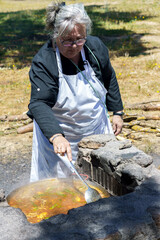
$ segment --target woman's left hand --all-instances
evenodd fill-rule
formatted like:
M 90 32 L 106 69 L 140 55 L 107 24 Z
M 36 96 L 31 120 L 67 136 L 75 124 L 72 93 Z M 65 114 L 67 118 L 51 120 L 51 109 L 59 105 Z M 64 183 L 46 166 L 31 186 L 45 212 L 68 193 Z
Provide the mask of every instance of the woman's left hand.
M 112 122 L 114 134 L 117 136 L 120 132 L 121 133 L 123 125 L 123 120 L 121 116 L 115 115 L 114 114 Z

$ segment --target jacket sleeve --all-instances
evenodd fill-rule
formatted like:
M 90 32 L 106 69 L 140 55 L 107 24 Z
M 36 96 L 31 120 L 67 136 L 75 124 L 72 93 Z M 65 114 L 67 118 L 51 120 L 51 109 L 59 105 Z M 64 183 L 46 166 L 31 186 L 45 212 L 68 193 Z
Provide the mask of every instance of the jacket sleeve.
M 43 58 L 39 55 L 34 58 L 32 64 L 29 74 L 30 78 L 31 86 L 31 97 L 29 105 L 29 110 L 28 115 L 33 118 L 35 119 L 43 133 L 48 139 L 53 135 L 57 133 L 61 133 L 64 135 L 63 131 L 53 113 L 52 108 L 56 102 L 57 98 L 59 84 L 58 86 L 58 71 L 56 67 L 56 61 L 53 56 L 54 55 L 47 54 L 47 57 L 43 52 Z M 47 58 L 47 62 L 46 60 L 45 58 Z
M 93 38 L 91 38 L 92 43 L 91 47 L 93 48 L 91 49 L 97 58 L 98 61 L 100 65 L 101 71 L 99 71 L 99 69 L 95 67 L 95 69 L 97 73 L 97 77 L 102 81 L 104 85 L 107 90 L 106 100 L 106 104 L 108 111 L 119 111 L 123 110 L 123 106 L 121 96 L 119 87 L 114 69 L 113 68 L 110 61 L 108 48 L 105 45 L 99 38 L 95 37 Z M 96 61 L 95 64 L 97 65 Z
M 111 64 L 109 57 L 106 63 L 106 65 L 103 71 L 104 85 L 108 91 L 106 97 L 106 103 L 108 111 L 112 111 L 115 112 L 123 110 L 123 105 L 120 92 L 119 85 L 117 81 L 116 75 L 114 70 Z

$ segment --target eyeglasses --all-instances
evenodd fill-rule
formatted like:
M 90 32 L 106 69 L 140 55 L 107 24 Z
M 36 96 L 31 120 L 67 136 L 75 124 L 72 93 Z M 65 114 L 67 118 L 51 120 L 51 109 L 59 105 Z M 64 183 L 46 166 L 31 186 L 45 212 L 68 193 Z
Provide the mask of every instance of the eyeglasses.
M 75 43 L 77 46 L 81 46 L 85 43 L 86 39 L 87 38 L 81 38 L 83 39 L 79 39 L 74 41 L 65 41 L 67 40 L 61 41 L 61 44 L 65 47 L 70 47 L 74 45 Z

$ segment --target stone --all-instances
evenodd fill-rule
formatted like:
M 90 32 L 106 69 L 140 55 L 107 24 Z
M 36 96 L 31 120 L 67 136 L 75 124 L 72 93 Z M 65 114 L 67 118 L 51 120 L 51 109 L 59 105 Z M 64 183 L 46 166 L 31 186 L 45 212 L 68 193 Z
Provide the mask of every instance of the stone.
M 137 155 L 133 156 L 132 160 L 134 160 L 132 161 L 138 164 L 143 167 L 146 167 L 153 163 L 153 161 L 152 157 L 148 155 L 141 151 L 139 151 Z
M 0 189 L 0 202 L 6 201 L 5 200 L 5 191 L 2 189 Z
M 122 240 L 122 237 L 120 233 L 118 232 L 110 234 L 109 235 L 102 239 L 103 238 L 99 239 L 95 239 L 98 240 Z
M 153 161 L 152 157 L 148 155 L 134 146 L 132 146 L 131 141 L 127 140 L 118 141 L 116 138 L 111 135 L 107 136 L 108 135 L 93 135 L 88 137 L 81 140 L 81 144 L 79 146 L 79 155 L 77 163 L 79 167 L 79 171 L 83 172 L 87 171 L 87 173 L 92 179 L 100 184 L 106 181 L 106 179 L 112 177 L 112 182 L 116 182 L 124 185 L 121 192 L 123 193 L 129 191 L 133 191 L 135 187 L 139 185 L 150 175 L 151 167 Z M 91 141 L 94 146 L 94 142 L 101 147 L 95 149 L 89 149 L 87 143 Z M 110 186 L 111 188 L 107 190 L 114 195 L 117 194 L 117 190 L 115 193 L 113 191 L 113 187 Z M 100 175 L 104 177 L 104 181 L 98 176 Z M 117 189 L 119 185 L 115 185 L 114 188 Z M 88 161 L 88 165 L 84 164 Z M 87 148 L 82 148 L 85 146 Z M 105 183 L 104 185 L 108 187 Z
M 120 233 L 119 232 L 115 232 L 117 233 L 108 234 L 108 236 L 106 236 L 106 237 L 102 239 L 103 238 L 99 239 L 95 239 L 98 240 L 122 240 L 122 237 Z
M 126 141 L 121 141 L 120 143 L 119 150 L 122 150 L 123 149 L 132 147 L 132 142 L 129 140 L 124 140 Z
M 152 218 L 154 221 L 156 225 L 160 232 L 160 208 L 159 208 L 155 206 L 156 207 L 151 207 L 146 210 L 151 214 Z
M 155 223 L 151 223 L 149 224 L 141 224 L 132 229 L 130 229 L 130 233 L 128 233 L 128 239 L 137 240 L 143 239 L 144 240 L 157 240 L 158 234 L 157 230 L 154 224 Z
M 115 137 L 113 134 L 101 134 L 97 135 L 94 135 L 94 138 L 93 135 L 91 136 L 84 137 L 82 141 L 79 142 L 78 146 L 81 148 L 98 149 L 100 147 L 104 146 L 107 142 L 111 141 L 116 138 Z
M 119 175 L 124 176 L 129 176 L 129 177 L 137 182 L 137 186 L 138 184 L 138 183 L 144 180 L 146 176 L 145 175 L 143 171 L 143 168 L 137 164 L 136 163 L 132 164 L 134 163 L 129 163 L 127 164 L 122 164 L 117 167 L 116 171 L 117 175 L 119 172 Z M 126 185 L 128 184 L 126 183 L 125 183 Z
M 90 154 L 92 150 L 93 149 L 80 148 L 78 154 L 78 158 L 76 162 L 77 163 L 79 164 L 80 163 L 79 160 L 83 158 L 82 157 L 87 161 L 90 162 Z
M 106 146 L 97 150 L 93 150 L 91 153 L 91 159 L 96 159 L 94 160 L 90 160 L 93 161 L 99 161 L 102 165 L 102 166 L 106 167 L 106 163 L 108 167 L 108 165 L 112 165 L 113 168 L 117 166 L 121 163 L 122 159 L 120 155 L 116 154 L 117 153 L 112 151 L 107 147 Z

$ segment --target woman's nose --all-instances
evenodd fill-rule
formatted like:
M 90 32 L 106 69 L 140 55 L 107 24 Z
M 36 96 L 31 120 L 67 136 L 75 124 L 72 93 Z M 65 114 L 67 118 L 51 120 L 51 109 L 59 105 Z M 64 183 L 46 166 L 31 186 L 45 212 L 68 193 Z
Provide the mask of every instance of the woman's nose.
M 77 46 L 76 42 L 75 44 L 74 42 L 72 45 L 72 48 L 76 48 Z

